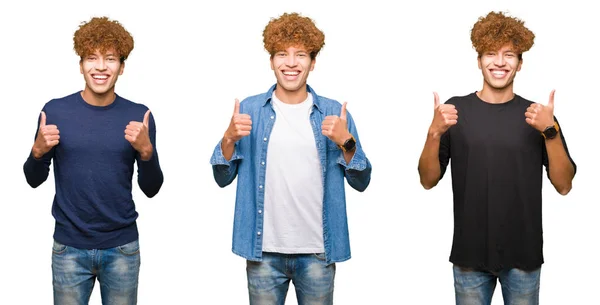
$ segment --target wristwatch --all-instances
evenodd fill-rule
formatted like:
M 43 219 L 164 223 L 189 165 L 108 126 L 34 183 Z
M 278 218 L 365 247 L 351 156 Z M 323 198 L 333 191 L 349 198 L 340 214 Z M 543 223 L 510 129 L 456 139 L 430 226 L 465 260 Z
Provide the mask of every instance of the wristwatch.
M 351 135 L 351 138 L 347 139 L 344 143 L 343 145 L 339 145 L 339 147 L 342 151 L 346 152 L 353 151 L 356 147 L 356 142 L 355 138 Z
M 558 133 L 559 129 L 559 124 L 558 126 L 557 122 L 553 122 L 555 123 L 551 126 L 546 127 L 542 133 L 541 131 L 542 136 L 546 139 L 552 139 L 556 137 Z

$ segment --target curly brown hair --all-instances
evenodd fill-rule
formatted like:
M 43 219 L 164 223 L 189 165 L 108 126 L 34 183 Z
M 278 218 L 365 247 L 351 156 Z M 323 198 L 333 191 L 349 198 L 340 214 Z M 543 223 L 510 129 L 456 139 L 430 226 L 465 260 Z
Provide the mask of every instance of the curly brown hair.
M 92 54 L 97 50 L 103 53 L 109 50 L 114 49 L 120 57 L 121 63 L 127 58 L 134 47 L 134 40 L 130 33 L 116 20 L 109 20 L 108 17 L 94 17 L 89 22 L 85 22 L 80 25 L 78 30 L 74 34 L 73 40 L 75 52 L 82 58 L 87 55 Z
M 273 56 L 276 52 L 281 51 L 290 46 L 303 46 L 310 53 L 311 59 L 315 58 L 324 45 L 324 33 L 316 27 L 315 23 L 309 17 L 303 17 L 297 13 L 285 13 L 278 18 L 270 20 L 263 32 L 263 40 L 265 49 Z
M 522 53 L 526 52 L 533 46 L 535 37 L 534 33 L 524 26 L 524 22 L 518 18 L 505 16 L 503 12 L 490 12 L 484 17 L 480 17 L 471 30 L 471 39 L 473 46 L 480 57 L 484 51 L 497 50 L 507 44 L 511 44 L 515 52 L 521 57 Z

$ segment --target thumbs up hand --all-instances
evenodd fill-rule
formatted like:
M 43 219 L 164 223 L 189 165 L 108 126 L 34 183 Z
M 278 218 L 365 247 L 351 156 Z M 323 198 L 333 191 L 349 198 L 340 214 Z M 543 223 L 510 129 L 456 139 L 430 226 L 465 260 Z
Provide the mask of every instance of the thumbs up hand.
M 149 123 L 150 109 L 145 114 L 142 122 L 135 121 L 131 121 L 126 127 L 125 132 L 125 139 L 131 144 L 134 149 L 140 153 L 142 160 L 146 161 L 150 159 L 152 155 L 153 147 L 149 135 Z
M 458 116 L 458 112 L 455 105 L 449 104 L 440 104 L 438 94 L 434 91 L 434 115 L 432 123 L 431 122 L 430 133 L 440 136 L 445 132 L 453 125 L 457 124 Z
M 235 99 L 235 103 L 234 110 L 229 126 L 225 133 L 224 138 L 227 142 L 234 143 L 244 137 L 250 135 L 252 127 L 252 121 L 250 115 L 242 113 L 240 113 L 240 103 L 238 99 Z
M 527 109 L 525 113 L 526 121 L 529 125 L 541 132 L 543 132 L 548 126 L 552 126 L 554 123 L 554 117 L 553 113 L 554 109 L 554 96 L 555 90 L 552 90 L 550 94 L 549 101 L 547 105 L 543 105 L 539 103 L 532 103 Z
M 326 136 L 331 140 L 338 145 L 343 145 L 346 140 L 352 137 L 348 130 L 347 123 L 347 115 L 346 108 L 347 102 L 344 102 L 341 108 L 340 114 L 339 116 L 335 115 L 326 116 L 322 123 L 322 134 Z
M 39 159 L 45 154 L 51 150 L 55 146 L 59 144 L 60 135 L 58 134 L 60 133 L 56 125 L 46 125 L 46 116 L 44 110 L 41 113 L 38 132 L 32 151 L 34 158 Z

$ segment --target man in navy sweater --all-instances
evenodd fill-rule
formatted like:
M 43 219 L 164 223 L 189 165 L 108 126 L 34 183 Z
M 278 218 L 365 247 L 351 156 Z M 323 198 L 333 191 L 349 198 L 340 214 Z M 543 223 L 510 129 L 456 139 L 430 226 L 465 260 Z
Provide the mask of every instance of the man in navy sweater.
M 56 194 L 53 202 L 52 213 L 56 221 L 54 235 L 52 262 L 54 297 L 54 304 L 87 304 L 97 277 L 100 286 L 103 304 L 136 304 L 140 258 L 136 220 L 138 216 L 132 196 L 132 179 L 135 163 L 137 161 L 139 186 L 148 198 L 156 195 L 162 186 L 163 178 L 155 143 L 156 128 L 152 115 L 146 106 L 132 102 L 116 94 L 114 87 L 119 75 L 123 73 L 125 60 L 133 49 L 133 37 L 117 22 L 101 16 L 81 25 L 74 35 L 74 49 L 80 57 L 80 70 L 85 80 L 85 87 L 82 91 L 47 102 L 40 113 L 38 128 L 30 155 L 24 165 L 24 171 L 28 184 L 34 188 L 42 184 L 48 178 L 50 163 L 54 162 Z

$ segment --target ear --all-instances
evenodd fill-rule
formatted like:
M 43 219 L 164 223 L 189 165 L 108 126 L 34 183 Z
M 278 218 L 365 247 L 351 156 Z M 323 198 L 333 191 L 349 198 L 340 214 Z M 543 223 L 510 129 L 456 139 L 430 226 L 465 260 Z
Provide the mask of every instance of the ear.
M 80 73 L 83 74 L 84 74 L 83 65 L 83 60 L 80 60 L 79 64 L 80 68 Z
M 125 63 L 126 62 L 122 62 L 120 66 L 119 73 L 119 75 L 122 75 L 124 71 Z
M 270 59 L 270 65 L 272 70 L 274 71 L 275 69 L 273 58 L 275 57 L 271 56 Z
M 481 61 L 481 56 L 478 56 L 477 59 L 478 67 L 481 71 L 482 68 Z
M 316 61 L 316 57 L 315 59 L 311 60 L 310 69 L 310 71 L 313 71 Z
M 517 67 L 517 71 L 518 73 L 521 69 L 522 63 L 523 63 L 523 59 L 520 59 Z

